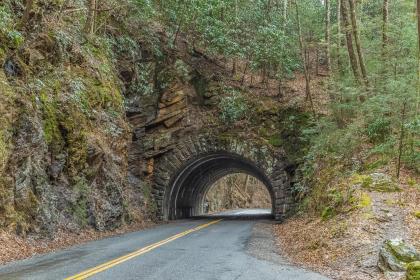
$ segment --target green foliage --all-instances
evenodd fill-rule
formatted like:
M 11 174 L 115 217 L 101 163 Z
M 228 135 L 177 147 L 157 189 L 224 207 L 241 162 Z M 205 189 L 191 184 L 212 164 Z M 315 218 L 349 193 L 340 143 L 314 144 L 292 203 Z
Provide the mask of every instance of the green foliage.
M 188 65 L 183 62 L 183 61 L 179 59 L 175 62 L 174 66 L 179 77 L 185 82 L 189 80 L 190 80 L 190 75 L 189 77 L 190 70 L 188 69 Z
M 366 133 L 372 143 L 379 143 L 384 142 L 387 136 L 389 136 L 391 129 L 391 123 L 389 119 L 378 119 L 367 125 Z
M 78 177 L 74 186 L 73 187 L 73 191 L 74 193 L 77 197 L 76 201 L 72 204 L 72 211 L 74 215 L 79 226 L 84 227 L 87 225 L 88 221 L 87 199 L 89 194 L 89 187 L 84 177 Z
M 275 146 L 273 147 L 278 147 L 282 146 L 282 138 L 277 135 L 274 135 L 270 137 L 268 141 L 270 145 Z
M 23 35 L 18 31 L 14 30 L 13 31 L 9 31 L 7 35 L 8 38 L 10 43 L 9 43 L 11 47 L 16 48 L 18 48 L 24 41 Z
M 180 32 L 191 36 L 195 42 L 209 53 L 214 54 L 220 54 L 228 58 L 245 58 L 250 60 L 250 68 L 254 71 L 271 68 L 278 71 L 277 76 L 289 75 L 299 67 L 299 56 L 297 43 L 296 32 L 289 32 L 293 25 L 291 21 L 285 22 L 282 13 L 282 5 L 274 5 L 265 1 L 258 1 L 240 0 L 236 1 L 224 0 L 189 0 L 181 3 L 177 0 L 168 0 L 163 2 L 159 1 L 140 1 L 140 7 L 145 7 L 151 12 L 146 12 L 153 18 L 157 18 L 167 26 L 171 39 L 168 43 L 172 46 Z M 305 25 L 316 25 L 317 28 L 322 26 L 322 6 L 313 1 L 305 0 L 308 9 L 308 15 L 314 12 L 317 16 L 312 15 L 305 20 Z M 313 31 L 307 30 L 308 34 L 314 35 Z M 322 32 L 317 32 L 316 36 L 320 36 Z
M 321 217 L 323 220 L 327 220 L 331 218 L 336 215 L 335 209 L 331 206 L 328 206 L 324 208 L 321 213 Z
M 246 101 L 242 95 L 242 93 L 236 90 L 232 89 L 226 89 L 226 94 L 221 97 L 219 104 L 220 116 L 221 120 L 229 124 L 237 121 L 245 117 L 245 113 L 247 112 L 248 108 Z
M 3 6 L 1 2 L 0 5 L 0 43 L 11 48 L 18 48 L 24 42 L 24 38 L 21 32 L 17 31 L 15 28 L 15 23 L 13 18 L 12 13 L 7 6 Z
M 39 98 L 42 104 L 42 108 L 44 116 L 43 121 L 44 131 L 44 135 L 45 139 L 48 144 L 54 144 L 61 141 L 61 136 L 58 125 L 59 125 L 58 118 L 58 111 L 56 102 L 50 98 L 50 96 L 44 92 L 40 92 Z

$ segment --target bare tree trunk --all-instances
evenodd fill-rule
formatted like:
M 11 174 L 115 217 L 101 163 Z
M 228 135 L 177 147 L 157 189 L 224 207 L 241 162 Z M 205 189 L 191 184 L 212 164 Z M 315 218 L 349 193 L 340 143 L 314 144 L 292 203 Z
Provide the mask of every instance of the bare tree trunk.
M 348 8 L 345 0 L 341 2 L 341 10 L 344 27 L 344 32 L 345 32 L 347 48 L 350 62 L 353 73 L 357 82 L 360 83 L 360 75 L 359 71 L 357 58 L 354 51 L 352 39 L 351 26 L 348 14 Z
M 358 55 L 358 59 L 363 79 L 366 85 L 368 84 L 367 72 L 366 71 L 363 55 L 361 46 L 360 37 L 357 24 L 356 11 L 356 7 L 355 0 L 349 0 L 352 26 L 353 34 L 356 46 L 357 53 Z
M 317 77 L 319 74 L 319 47 L 317 44 L 316 51 L 316 56 L 315 67 L 315 71 Z M 327 67 L 329 67 L 328 65 Z
M 389 4 L 389 0 L 383 0 L 383 21 L 382 36 L 382 40 L 383 54 L 385 54 L 386 48 L 388 41 L 388 24 Z
M 416 9 L 417 15 L 417 19 L 418 37 L 418 66 L 417 73 L 418 77 L 417 92 L 417 96 L 420 96 L 420 0 L 415 1 L 417 5 Z M 416 112 L 420 111 L 419 110 L 419 99 L 416 100 L 418 100 L 416 106 Z
M 248 187 L 250 175 L 246 174 L 248 175 L 245 175 L 245 180 L 244 185 L 245 193 L 249 192 L 248 191 Z
M 283 0 L 283 29 L 285 33 L 287 21 L 287 12 L 288 4 L 288 0 Z
M 404 124 L 406 116 L 406 101 L 404 101 L 403 106 L 401 113 L 401 124 L 400 129 L 399 146 L 398 153 L 397 170 L 397 174 L 396 175 L 398 179 L 400 175 L 401 162 L 401 158 L 403 149 L 403 143 L 405 132 Z
M 342 65 L 340 52 L 342 44 L 341 23 L 341 0 L 337 0 L 337 42 L 337 67 L 340 72 L 342 71 Z
M 325 7 L 326 11 L 325 20 L 325 33 L 326 53 L 326 65 L 327 71 L 330 71 L 331 60 L 330 53 L 330 33 L 331 35 L 330 28 L 330 0 L 325 0 Z
M 21 28 L 24 28 L 27 24 L 29 20 L 30 14 L 32 10 L 33 4 L 33 0 L 27 0 L 25 6 L 25 7 L 24 13 L 21 20 L 21 25 L 20 23 Z
M 96 0 L 89 0 L 88 5 L 88 12 L 87 19 L 85 25 L 84 30 L 86 34 L 93 34 L 94 32 L 95 19 L 96 9 Z
M 298 30 L 299 42 L 302 60 L 303 64 L 305 80 L 305 84 L 306 98 L 308 98 L 310 102 L 310 104 L 314 117 L 316 117 L 316 115 L 312 98 L 310 86 L 310 78 L 308 69 L 308 65 L 306 59 L 304 41 L 303 39 L 301 27 L 299 13 L 299 7 L 297 1 L 298 0 L 295 0 L 296 17 Z

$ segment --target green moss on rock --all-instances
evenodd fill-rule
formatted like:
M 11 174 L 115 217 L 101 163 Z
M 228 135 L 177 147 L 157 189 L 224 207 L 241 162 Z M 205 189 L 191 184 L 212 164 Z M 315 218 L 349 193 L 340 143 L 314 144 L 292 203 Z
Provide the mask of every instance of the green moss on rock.
M 420 280 L 420 261 L 417 261 L 409 263 L 407 267 L 406 280 Z
M 383 272 L 388 271 L 405 271 L 409 263 L 414 262 L 420 260 L 420 256 L 414 247 L 408 244 L 401 239 L 392 239 L 388 240 L 385 240 L 380 250 L 378 266 Z
M 400 189 L 398 185 L 391 177 L 386 174 L 380 173 L 373 173 L 369 175 L 354 174 L 352 178 L 352 183 L 360 185 L 361 187 L 370 191 L 387 192 L 395 192 L 400 191 Z
M 372 198 L 367 193 L 363 192 L 361 195 L 359 203 L 359 207 L 366 208 L 370 208 L 372 204 Z
M 15 110 L 14 101 L 15 95 L 8 83 L 4 72 L 0 68 L 0 227 L 15 214 L 13 207 L 13 200 L 11 199 L 13 195 L 13 189 L 10 188 L 10 182 L 8 182 L 7 177 L 5 173 L 6 165 L 10 157 L 12 149 L 12 133 L 13 135 L 12 126 L 15 115 Z
M 270 137 L 268 141 L 270 145 L 275 146 L 273 147 L 278 147 L 282 146 L 283 141 L 282 140 L 279 135 L 274 135 Z

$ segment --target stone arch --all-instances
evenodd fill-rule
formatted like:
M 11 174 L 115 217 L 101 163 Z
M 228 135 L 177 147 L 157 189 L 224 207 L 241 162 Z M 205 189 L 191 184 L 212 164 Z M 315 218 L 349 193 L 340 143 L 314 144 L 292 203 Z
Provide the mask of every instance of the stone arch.
M 275 219 L 280 220 L 286 216 L 291 206 L 292 200 L 290 192 L 290 180 L 286 170 L 287 163 L 283 153 L 256 139 L 243 140 L 239 137 L 225 136 L 216 136 L 207 134 L 194 137 L 187 137 L 178 141 L 178 145 L 169 152 L 157 159 L 152 192 L 156 202 L 159 217 L 163 220 L 185 218 L 202 214 L 205 194 L 214 182 L 224 176 L 234 173 L 246 173 L 255 177 L 265 184 L 270 194 L 272 202 L 272 212 Z

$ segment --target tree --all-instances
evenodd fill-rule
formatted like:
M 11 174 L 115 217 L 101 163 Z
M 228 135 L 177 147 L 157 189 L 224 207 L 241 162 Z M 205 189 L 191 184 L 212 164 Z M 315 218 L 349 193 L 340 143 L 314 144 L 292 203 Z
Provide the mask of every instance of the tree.
M 396 175 L 398 179 L 400 177 L 401 161 L 402 154 L 403 150 L 403 143 L 405 135 L 405 129 L 404 125 L 406 120 L 406 114 L 407 104 L 404 100 L 401 112 L 401 117 L 400 132 L 398 150 L 397 168 Z
M 330 51 L 330 7 L 330 0 L 325 0 L 325 11 L 326 9 L 325 16 L 325 34 L 326 54 L 326 63 L 327 71 L 331 70 L 330 69 L 331 62 Z
M 84 30 L 86 34 L 93 34 L 94 32 L 95 24 L 96 6 L 96 0 L 89 0 L 87 9 L 88 7 L 87 17 L 85 25 Z
M 348 13 L 348 8 L 347 4 L 345 0 L 341 1 L 341 11 L 344 29 L 345 34 L 348 53 L 351 67 L 355 78 L 358 83 L 360 83 L 360 75 L 357 58 L 353 47 L 352 30 Z
M 418 65 L 417 74 L 418 81 L 417 86 L 417 93 L 419 97 L 420 95 L 420 0 L 417 0 L 417 6 L 416 10 L 417 14 L 417 25 L 418 41 L 417 48 L 418 46 L 417 57 L 417 61 Z M 417 101 L 416 107 L 416 111 L 418 111 L 419 107 L 419 101 Z
M 382 42 L 383 54 L 385 54 L 386 44 L 387 46 L 388 40 L 388 21 L 389 5 L 389 0 L 383 0 L 383 17 L 382 36 Z
M 341 73 L 342 69 L 341 60 L 341 55 L 340 53 L 342 44 L 341 23 L 341 0 L 337 0 L 337 12 L 336 16 L 337 24 L 337 50 L 336 48 L 337 56 L 337 68 Z
M 350 8 L 350 12 L 352 25 L 352 29 L 355 43 L 358 56 L 359 65 L 360 67 L 363 79 L 366 85 L 368 84 L 368 80 L 367 75 L 364 59 L 362 50 L 361 45 L 358 27 L 356 13 L 356 7 L 355 0 L 348 0 L 349 2 Z
M 288 1 L 289 0 L 283 0 L 283 15 L 282 13 L 283 21 L 283 28 L 284 32 L 286 30 L 287 18 Z
M 297 2 L 299 1 L 295 0 L 296 18 L 298 33 L 300 49 L 302 60 L 304 72 L 305 80 L 305 86 L 306 98 L 309 99 L 312 112 L 313 112 L 314 118 L 316 115 L 312 98 L 311 91 L 310 78 L 307 60 L 305 53 L 305 49 L 303 36 L 302 34 L 300 18 L 299 13 L 299 7 Z

